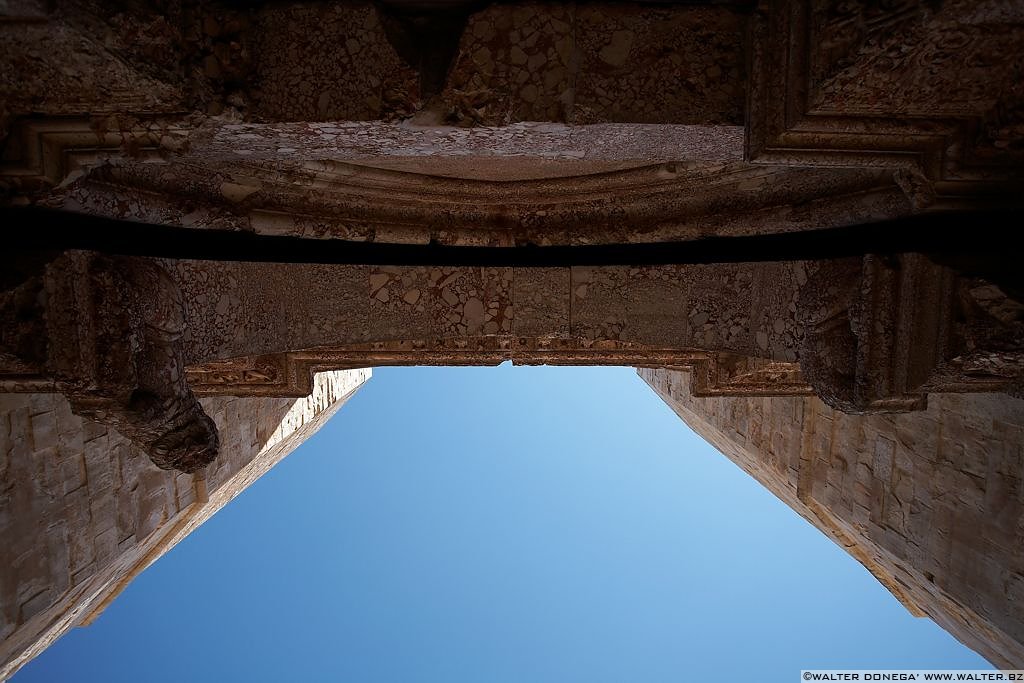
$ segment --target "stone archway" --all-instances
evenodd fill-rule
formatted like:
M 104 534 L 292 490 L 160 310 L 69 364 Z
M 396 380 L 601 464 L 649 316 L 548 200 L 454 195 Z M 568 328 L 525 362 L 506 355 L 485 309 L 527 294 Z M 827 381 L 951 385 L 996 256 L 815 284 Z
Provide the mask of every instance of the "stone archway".
M 0 381 L 23 428 L 18 446 L 49 465 L 68 450 L 67 468 L 37 478 L 69 495 L 67 528 L 88 534 L 79 469 L 89 473 L 101 505 L 124 461 L 153 498 L 174 496 L 165 508 L 132 501 L 123 518 L 144 522 L 111 547 L 111 529 L 98 532 L 96 563 L 52 575 L 42 590 L 31 570 L 47 558 L 23 555 L 5 593 L 5 673 L 73 623 L 201 518 L 204 472 L 225 474 L 212 494 L 224 500 L 257 475 L 273 417 L 311 390 L 310 424 L 342 400 L 315 373 L 384 364 L 611 363 L 634 364 L 681 416 L 866 565 L 912 609 L 931 616 L 1000 665 L 1024 662 L 1020 580 L 1020 413 L 1014 400 L 985 392 L 1020 392 L 1024 316 L 1016 260 L 995 230 L 978 227 L 995 215 L 1015 229 L 1024 196 L 1019 59 L 1024 19 L 1019 7 L 997 2 L 841 2 L 529 3 L 277 3 L 181 2 L 163 12 L 131 2 L 110 11 L 88 2 L 23 1 L 0 8 L 0 203 L 17 231 L 0 280 Z M 433 21 L 447 30 L 432 48 L 416 32 Z M 88 450 L 85 433 L 105 439 L 113 455 Z M 54 434 L 67 434 L 72 446 L 50 445 Z M 66 539 L 47 536 L 57 558 Z M 943 429 L 964 443 L 931 438 Z M 23 470 L 25 492 L 40 483 Z

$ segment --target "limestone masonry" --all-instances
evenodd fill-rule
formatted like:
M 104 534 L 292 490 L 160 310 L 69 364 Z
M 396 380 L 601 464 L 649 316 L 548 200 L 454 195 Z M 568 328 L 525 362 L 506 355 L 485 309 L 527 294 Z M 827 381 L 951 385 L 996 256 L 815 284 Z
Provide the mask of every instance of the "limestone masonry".
M 834 411 L 815 397 L 692 397 L 689 373 L 662 369 L 643 369 L 639 374 L 692 429 L 857 559 L 914 614 L 931 617 L 954 636 L 1002 668 L 1010 668 L 1022 658 L 1022 625 L 1016 603 L 1024 589 L 1019 522 L 1024 502 L 1021 478 L 1024 401 L 991 394 L 940 395 L 932 398 L 926 410 L 911 413 L 856 416 Z
M 439 0 L 251 0 L 0 0 L 0 404 L 0 678 L 7 676 L 73 625 L 86 623 L 139 572 L 315 430 L 378 365 L 603 364 L 635 366 L 682 419 L 867 567 L 912 613 L 929 616 L 996 665 L 1024 669 L 1022 450 L 1024 439 L 1024 287 L 1016 241 L 1024 209 L 1024 0 L 730 0 L 563 2 Z
M 310 396 L 301 399 L 215 397 L 201 401 L 221 432 L 221 454 L 201 476 L 155 469 L 145 454 L 111 428 L 74 415 L 67 400 L 57 394 L 0 394 L 3 415 L 0 432 L 3 504 L 0 537 L 5 562 L 0 578 L 0 663 L 0 678 L 5 678 L 72 627 L 90 622 L 125 586 L 128 582 L 308 438 L 369 378 L 370 370 L 347 370 L 317 374 Z

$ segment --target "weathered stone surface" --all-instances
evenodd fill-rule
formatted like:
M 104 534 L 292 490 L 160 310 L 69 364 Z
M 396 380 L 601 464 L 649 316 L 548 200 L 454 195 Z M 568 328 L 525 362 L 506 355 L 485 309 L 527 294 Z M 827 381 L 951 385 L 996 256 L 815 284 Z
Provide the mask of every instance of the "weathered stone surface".
M 916 0 L 879 4 L 865 0 L 814 3 L 803 0 L 783 0 L 754 15 L 751 20 L 752 50 L 747 147 L 748 158 L 758 162 L 813 166 L 870 165 L 904 169 L 909 194 L 919 207 L 943 205 L 942 195 L 954 192 L 978 202 L 981 186 L 1020 187 L 1022 162 L 1019 144 L 1010 140 L 1020 132 L 1021 96 L 1017 53 L 1021 44 L 1021 9 L 1018 3 L 990 2 L 945 2 L 938 5 Z
M 183 17 L 166 3 L 157 3 L 145 8 L 140 3 L 132 13 L 82 2 L 79 7 L 64 6 L 54 12 L 53 3 L 39 3 L 33 8 L 26 2 L 7 10 L 12 13 L 0 19 L 0 139 L 7 136 L 10 120 L 30 114 L 71 115 L 126 112 L 180 111 L 187 97 L 188 84 L 179 64 L 181 33 L 177 25 Z
M 373 366 L 377 349 L 408 352 L 390 360 L 417 364 L 422 354 L 440 351 L 455 364 L 547 357 L 551 340 L 564 340 L 578 350 L 581 363 L 598 362 L 607 349 L 646 349 L 692 359 L 731 358 L 726 378 L 750 377 L 754 385 L 753 375 L 780 372 L 798 386 L 810 385 L 830 406 L 852 413 L 921 409 L 929 391 L 1018 391 L 1022 377 L 1023 307 L 1003 285 L 957 272 L 916 254 L 794 261 L 636 266 L 576 266 L 557 268 L 445 266 L 368 266 L 171 259 L 159 261 L 121 257 L 124 270 L 157 268 L 166 273 L 166 289 L 181 297 L 160 316 L 179 315 L 173 339 L 154 346 L 168 363 L 151 364 L 147 345 L 124 344 L 95 330 L 121 330 L 115 323 L 143 304 L 120 305 L 116 296 L 97 300 L 88 271 L 62 273 L 60 263 L 104 263 L 104 258 L 86 251 L 47 266 L 47 282 L 55 282 L 42 313 L 20 308 L 26 284 L 17 279 L 0 293 L 0 314 L 13 321 L 36 316 L 48 320 L 46 329 L 6 325 L 1 348 L 0 379 L 9 390 L 59 390 L 70 396 L 79 412 L 101 398 L 130 418 L 135 414 L 146 423 L 176 425 L 182 412 L 167 405 L 155 413 L 133 406 L 137 397 L 168 386 L 185 405 L 190 394 L 180 369 L 187 368 L 194 379 L 225 371 L 239 376 L 228 384 L 289 387 L 288 396 L 305 382 L 291 375 L 289 357 L 323 356 L 319 369 Z M 162 288 L 152 287 L 133 296 L 157 310 Z M 77 312 L 76 301 L 92 301 L 89 317 Z M 802 380 L 783 367 L 799 363 Z M 544 287 L 546 299 L 540 307 L 536 287 Z M 47 349 L 41 360 L 28 352 L 36 348 Z M 639 364 L 661 364 L 653 358 Z
M 647 373 L 685 417 L 781 497 L 847 548 L 913 610 L 923 610 L 995 662 L 1023 666 L 1019 606 L 1019 404 L 1009 397 L 946 395 L 982 391 L 1024 392 L 1024 316 L 1018 264 L 976 236 L 967 221 L 1024 205 L 1020 3 L 991 0 L 615 2 L 418 3 L 156 1 L 0 1 L 0 205 L 34 205 L 101 217 L 92 229 L 126 235 L 188 241 L 198 253 L 143 263 L 95 252 L 125 247 L 98 239 L 77 258 L 116 265 L 84 278 L 57 267 L 41 280 L 32 257 L 18 251 L 0 275 L 0 388 L 28 393 L 8 400 L 0 474 L 22 482 L 0 491 L 18 504 L 0 507 L 0 529 L 12 529 L 14 581 L 3 584 L 5 658 L 30 656 L 98 604 L 210 510 L 198 480 L 153 470 L 110 426 L 155 453 L 154 426 L 175 425 L 201 395 L 229 453 L 263 453 L 278 411 L 316 388 L 316 371 L 386 364 L 611 363 L 687 370 L 691 375 Z M 256 255 L 204 254 L 221 231 L 305 246 L 408 256 L 362 262 Z M 227 455 L 207 466 L 213 501 L 240 489 L 258 469 Z M 46 554 L 29 547 L 37 498 L 67 508 L 45 526 Z M 107 427 L 81 419 L 84 396 L 106 401 Z M 511 261 L 430 260 L 438 252 L 516 255 Z M 633 264 L 615 254 L 669 249 L 680 258 Z M 564 260 L 530 265 L 520 258 L 551 246 L 566 247 Z M 928 240 L 962 219 L 963 244 Z M 730 251 L 751 238 L 795 252 Z M 80 247 L 66 233 L 43 261 Z M 162 398 L 144 410 L 130 399 L 138 388 Z M 139 288 L 137 273 L 152 267 L 169 274 Z M 596 244 L 609 256 L 602 263 L 578 256 Z M 8 236 L 37 231 L 30 219 L 18 219 Z M 832 239 L 845 247 L 804 255 Z M 105 527 L 85 529 L 85 508 Z M 889 240 L 868 223 L 896 226 Z M 1020 216 L 998 214 L 1012 229 Z
M 190 227 L 252 231 L 256 233 L 363 241 L 488 246 L 637 243 L 799 232 L 905 216 L 914 209 L 892 171 L 869 169 L 807 169 L 759 167 L 742 162 L 742 141 L 739 128 L 683 125 L 603 124 L 573 127 L 547 124 L 518 124 L 498 129 L 459 129 L 388 124 L 237 124 L 221 118 L 132 122 L 106 121 L 112 127 L 100 136 L 86 121 L 25 122 L 12 137 L 8 151 L 13 158 L 0 172 L 14 195 L 42 205 L 107 217 Z M 45 156 L 33 152 L 40 148 L 54 150 Z
M 728 6 L 656 8 L 640 6 L 612 11 L 599 5 L 584 4 L 577 9 L 575 33 L 579 54 L 572 122 L 589 123 L 602 120 L 653 123 L 686 123 L 741 124 L 743 120 L 743 94 L 745 90 L 744 41 L 744 14 Z
M 642 369 L 640 375 L 690 427 L 852 555 L 915 614 L 929 616 L 964 643 L 1001 668 L 1017 668 L 1024 660 L 1024 617 L 1017 602 L 1024 556 L 1019 540 L 1024 512 L 1021 495 L 1021 447 L 1024 437 L 1024 401 L 991 394 L 931 395 L 925 411 L 893 415 L 853 416 L 830 409 L 815 397 L 725 398 L 696 398 L 691 395 L 689 373 L 659 369 Z
M 255 55 L 252 116 L 257 119 L 280 121 L 304 121 L 369 120 L 409 116 L 418 106 L 417 74 L 402 62 L 388 41 L 374 5 L 368 3 L 268 5 L 256 11 L 253 51 Z
M 534 5 L 521 6 L 494 5 L 472 16 L 467 23 L 443 96 L 445 119 L 453 123 L 492 126 L 524 121 L 572 121 L 574 72 L 578 67 L 578 59 L 574 59 L 576 48 L 573 37 L 575 13 L 571 5 Z
M 604 122 L 671 123 L 741 123 L 744 82 L 742 15 L 727 7 L 646 7 L 607 3 L 579 4 L 526 3 L 519 5 L 496 4 L 471 16 L 468 22 L 443 95 L 446 121 L 460 124 L 505 125 L 519 121 L 560 121 L 577 124 Z
M 798 289 L 793 266 L 773 264 L 723 264 L 702 266 L 586 267 L 535 269 L 523 268 L 379 267 L 179 261 L 168 263 L 189 303 L 184 355 L 191 366 L 248 355 L 382 342 L 522 336 L 633 344 L 653 349 L 705 349 L 791 362 L 798 360 L 794 340 L 796 322 L 790 307 Z M 545 288 L 543 306 L 516 285 Z M 763 285 L 756 295 L 751 288 L 755 281 Z
M 936 5 L 917 0 L 905 0 L 884 11 L 865 2 L 822 3 L 812 8 L 809 26 L 811 38 L 820 48 L 813 51 L 809 75 L 812 88 L 807 102 L 815 113 L 874 115 L 911 114 L 921 116 L 977 116 L 996 107 L 1002 97 L 1024 95 L 1010 70 L 998 70 L 1004 56 L 1013 52 L 1024 38 L 1024 8 L 1019 3 L 986 1 L 952 0 Z M 998 73 L 985 73 L 996 66 Z M 995 84 L 993 79 L 1008 79 Z
M 72 627 L 90 621 L 128 582 L 316 431 L 370 375 L 367 369 L 318 374 L 307 398 L 204 398 L 203 405 L 222 433 L 221 456 L 203 472 L 194 475 L 158 470 L 146 455 L 113 429 L 73 414 L 69 402 L 58 394 L 0 394 L 0 547 L 4 548 L 0 577 L 0 679 L 5 679 Z

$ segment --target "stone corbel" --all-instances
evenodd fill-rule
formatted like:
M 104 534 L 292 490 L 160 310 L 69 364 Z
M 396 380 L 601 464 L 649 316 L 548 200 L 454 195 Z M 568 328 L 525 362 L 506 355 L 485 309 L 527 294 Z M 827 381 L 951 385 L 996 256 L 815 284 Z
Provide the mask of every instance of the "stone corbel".
M 801 290 L 798 310 L 805 331 L 799 355 L 804 376 L 825 403 L 845 413 L 896 412 L 924 409 L 927 398 L 922 388 L 941 355 L 951 303 L 951 290 L 940 269 L 920 257 L 888 257 L 868 255 L 863 258 L 842 259 L 817 265 Z
M 805 331 L 799 355 L 804 377 L 827 404 L 846 413 L 898 412 L 925 408 L 928 392 L 1019 391 L 1024 369 L 1024 306 L 996 285 L 983 279 L 964 277 L 918 253 L 895 256 L 868 255 L 862 258 L 837 260 L 817 265 L 801 290 L 798 311 Z
M 158 265 L 147 259 L 110 257 L 88 252 L 66 252 L 49 261 L 32 276 L 3 292 L 0 320 L 6 324 L 21 320 L 22 324 L 3 337 L 2 357 L 5 374 L 11 369 L 36 376 L 36 389 L 44 382 L 67 397 L 74 413 L 113 427 L 149 455 L 158 468 L 194 472 L 211 462 L 218 453 L 217 429 L 187 385 L 179 342 L 184 328 L 184 309 L 180 289 Z

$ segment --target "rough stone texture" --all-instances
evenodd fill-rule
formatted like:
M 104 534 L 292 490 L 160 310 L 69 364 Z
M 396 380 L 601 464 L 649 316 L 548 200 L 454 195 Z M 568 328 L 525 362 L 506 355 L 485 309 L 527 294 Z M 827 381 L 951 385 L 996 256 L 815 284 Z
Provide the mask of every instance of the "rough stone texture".
M 705 385 L 770 393 L 769 377 L 785 378 L 783 395 L 809 386 L 830 406 L 850 412 L 879 412 L 922 409 L 928 392 L 1017 391 L 1021 385 L 1024 307 L 996 283 L 968 276 L 916 254 L 797 261 L 631 266 L 572 266 L 557 268 L 448 266 L 380 266 L 123 258 L 124 272 L 166 272 L 169 309 L 158 305 L 160 288 L 137 295 L 175 325 L 174 341 L 158 345 L 161 372 L 126 373 L 128 367 L 149 368 L 147 345 L 122 344 L 101 334 L 128 313 L 116 297 L 96 298 L 89 273 L 62 269 L 59 264 L 105 262 L 92 252 L 72 251 L 46 266 L 47 295 L 42 309 L 26 289 L 34 280 L 16 278 L 0 292 L 0 319 L 9 320 L 0 336 L 0 385 L 14 391 L 57 390 L 69 396 L 76 414 L 100 415 L 89 401 L 106 400 L 108 424 L 138 424 L 147 429 L 124 433 L 150 451 L 158 464 L 190 471 L 198 459 L 162 453 L 163 434 L 202 417 L 176 408 L 193 404 L 189 384 L 204 394 L 217 393 L 217 386 L 254 387 L 259 395 L 295 395 L 306 391 L 309 370 L 368 366 L 381 361 L 409 364 L 446 359 L 451 363 L 544 362 L 555 346 L 584 365 L 622 359 L 621 350 L 647 350 L 652 356 L 631 361 L 647 365 L 708 363 Z M 138 400 L 162 388 L 169 391 L 163 404 Z M 538 278 L 548 290 L 544 307 L 538 305 Z M 46 326 L 20 326 L 22 320 L 46 320 Z
M 742 15 L 727 7 L 643 7 L 605 3 L 583 4 L 525 3 L 516 5 L 495 4 L 469 18 L 444 94 L 446 121 L 462 124 L 503 125 L 518 121 L 561 121 L 578 124 L 601 122 L 674 123 L 741 123 L 744 85 Z
M 634 344 L 653 349 L 722 351 L 788 362 L 796 361 L 796 324 L 791 308 L 798 291 L 797 279 L 803 267 L 797 264 L 733 264 L 633 267 L 582 267 L 547 269 L 448 267 L 386 267 L 181 261 L 167 263 L 187 299 L 188 330 L 183 341 L 189 367 L 243 356 L 382 342 L 473 339 L 479 337 L 520 337 Z M 535 283 L 538 273 L 551 280 L 559 272 L 568 286 L 547 292 L 547 307 L 539 308 L 534 297 L 519 311 L 514 297 L 517 282 Z
M 577 47 L 573 39 L 575 14 L 573 6 L 537 4 L 522 6 L 494 5 L 471 17 L 463 34 L 443 97 L 446 105 L 445 118 L 453 123 L 485 125 L 501 125 L 519 121 L 571 121 L 573 86 L 578 68 Z
M 982 185 L 1020 188 L 1022 160 L 1020 141 L 1022 113 L 1019 52 L 1023 27 L 1021 3 L 999 1 L 930 3 L 925 0 L 904 0 L 882 4 L 865 0 L 849 2 L 808 2 L 804 0 L 781 0 L 751 18 L 752 52 L 747 128 L 747 157 L 758 163 L 816 166 L 869 165 L 904 169 L 906 186 L 918 207 L 942 204 L 941 195 L 958 195 L 975 202 Z
M 813 38 L 821 47 L 813 53 L 810 75 L 813 86 L 808 102 L 815 112 L 850 114 L 885 114 L 895 112 L 933 117 L 979 115 L 996 107 L 1002 99 L 1020 101 L 1024 94 L 1024 86 L 1019 81 L 1020 67 L 997 74 L 986 73 L 1024 41 L 1024 7 L 1020 3 L 985 0 L 947 0 L 940 4 L 917 0 L 901 0 L 883 12 L 867 3 L 821 3 L 813 8 L 809 23 Z M 992 83 L 993 76 L 1007 78 L 1006 82 Z
M 928 616 L 999 668 L 1017 669 L 1024 661 L 1024 622 L 1018 605 L 1024 591 L 1024 499 L 1021 479 L 1024 436 L 1024 401 L 993 394 L 931 395 L 925 411 L 894 415 L 849 416 L 830 409 L 815 397 L 739 397 L 693 398 L 689 373 L 660 369 L 641 369 L 640 375 L 690 427 L 857 559 L 913 613 Z
M 374 120 L 412 114 L 418 105 L 417 74 L 402 62 L 388 41 L 374 5 L 367 3 L 344 4 L 319 3 L 306 5 L 296 4 L 270 5 L 257 10 L 254 42 L 255 66 L 252 115 L 258 119 L 286 121 Z
M 5 557 L 0 569 L 0 678 L 5 679 L 72 627 L 94 618 L 128 582 L 315 432 L 370 375 L 367 369 L 318 374 L 307 398 L 206 398 L 201 402 L 214 419 L 222 435 L 222 455 L 203 473 L 195 475 L 158 470 L 147 457 L 113 429 L 74 415 L 67 400 L 57 394 L 0 394 L 0 543 Z
M 830 405 L 853 413 L 920 409 L 928 392 L 1016 391 L 1024 374 L 1019 361 L 1024 335 L 1022 306 L 995 284 L 964 277 L 917 254 L 886 259 L 873 256 L 840 260 L 642 266 L 577 266 L 559 269 L 396 266 L 359 266 L 181 261 L 167 263 L 189 303 L 182 354 L 193 373 L 204 374 L 225 364 L 231 371 L 275 367 L 267 385 L 295 386 L 291 372 L 319 357 L 319 367 L 348 367 L 374 364 L 376 351 L 393 350 L 392 362 L 416 363 L 436 352 L 458 364 L 547 357 L 546 342 L 558 340 L 574 344 L 580 364 L 597 363 L 609 348 L 644 348 L 684 358 L 716 358 L 723 354 L 785 364 L 799 363 L 804 380 Z M 529 292 L 540 278 L 551 287 L 543 308 Z
M 1 63 L 9 79 L 0 78 L 0 93 L 11 94 L 2 114 L 18 117 L 37 110 L 52 113 L 195 110 L 214 115 L 226 112 L 252 120 L 281 121 L 371 120 L 405 118 L 416 114 L 460 125 L 499 125 L 519 121 L 595 122 L 599 121 L 741 123 L 744 81 L 744 14 L 730 7 L 648 7 L 619 3 L 538 3 L 489 6 L 469 17 L 462 34 L 432 36 L 442 54 L 456 54 L 449 70 L 444 63 L 430 67 L 448 75 L 438 102 L 421 101 L 419 72 L 400 57 L 387 30 L 387 7 L 366 2 L 274 3 L 247 8 L 236 3 L 185 0 L 152 3 L 69 0 L 52 4 L 25 1 L 3 8 Z M 30 92 L 24 87 L 46 83 L 47 94 Z M 28 74 L 27 80 L 9 80 L 12 74 Z
M 217 429 L 188 388 L 179 341 L 184 331 L 185 313 L 181 292 L 166 271 L 150 260 L 103 257 L 74 252 L 47 265 L 43 288 L 48 302 L 47 331 L 49 356 L 47 365 L 54 369 L 58 384 L 68 398 L 75 414 L 112 427 L 149 455 L 160 468 L 192 472 L 210 463 L 218 453 Z M 60 349 L 62 339 L 76 339 L 71 354 Z M 71 313 L 74 308 L 89 312 L 89 316 Z M 88 357 L 93 349 L 101 351 L 94 360 Z
M 103 7 L 89 3 L 57 3 L 18 3 L 0 15 L 0 140 L 7 134 L 7 123 L 14 117 L 29 114 L 63 115 L 108 112 L 129 112 L 180 111 L 187 96 L 187 85 L 178 63 L 181 36 L 175 24 L 181 17 L 167 3 L 157 2 L 143 8 L 141 3 L 131 11 L 118 11 L 117 3 L 105 3 Z
M 952 224 L 947 212 L 1024 207 L 1023 5 L 1005 0 L 719 0 L 679 3 L 588 2 L 412 3 L 156 1 L 0 0 L 0 204 L 39 206 L 177 228 L 190 244 L 211 245 L 216 229 L 266 236 L 371 242 L 373 249 L 426 255 L 439 244 L 525 254 L 550 246 L 678 244 L 698 251 L 704 238 L 767 237 L 772 244 L 803 245 L 890 219 L 912 230 Z M 1022 666 L 1019 596 L 1019 403 L 1007 397 L 948 397 L 943 392 L 1024 391 L 1024 315 L 1017 263 L 978 247 L 965 231 L 964 255 L 863 244 L 839 257 L 779 255 L 747 264 L 721 250 L 711 263 L 632 266 L 577 258 L 541 269 L 421 260 L 355 265 L 180 260 L 161 264 L 181 287 L 185 326 L 162 367 L 174 396 L 257 396 L 269 406 L 313 390 L 313 372 L 380 364 L 609 363 L 689 369 L 693 382 L 660 370 L 677 409 L 783 498 L 846 547 L 912 609 L 923 610 L 995 662 Z M 0 388 L 24 392 L 94 387 L 95 368 L 146 358 L 146 331 L 107 346 L 91 324 L 147 308 L 132 296 L 92 297 L 93 313 L 73 296 L 38 296 L 17 252 L 0 274 Z M 69 534 L 43 560 L 31 586 L 4 588 L 4 610 L 12 603 L 22 650 L 35 652 L 164 548 L 179 526 L 149 535 L 79 584 L 67 565 L 96 543 L 61 517 L 43 534 Z M 7 416 L 15 446 L 48 455 L 2 461 L 31 483 L 4 492 L 56 491 L 85 471 L 85 485 L 67 490 L 78 506 L 105 505 L 109 487 L 94 492 L 89 462 L 63 465 L 53 441 L 63 418 L 35 420 L 21 397 Z M 159 503 L 171 475 L 156 473 L 154 501 L 128 507 L 126 528 L 154 529 L 182 507 Z M 120 441 L 121 457 L 100 459 L 115 472 L 147 463 Z M 919 410 L 908 416 L 845 417 L 807 397 L 813 392 L 834 408 L 856 412 Z M 206 400 L 229 444 L 238 439 L 220 405 Z M 10 529 L 32 519 L 0 507 Z M 701 418 L 688 394 L 711 397 Z M 182 479 L 173 491 L 187 498 L 196 483 Z M 15 535 L 13 548 L 31 543 L 32 531 Z M 174 410 L 144 415 L 162 425 Z
M 589 123 L 603 120 L 654 123 L 742 124 L 745 84 L 744 15 L 727 6 L 662 8 L 638 7 L 611 12 L 599 5 L 584 4 L 578 7 L 575 34 L 580 53 L 572 122 Z

